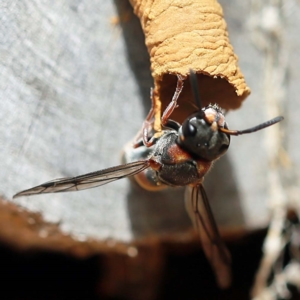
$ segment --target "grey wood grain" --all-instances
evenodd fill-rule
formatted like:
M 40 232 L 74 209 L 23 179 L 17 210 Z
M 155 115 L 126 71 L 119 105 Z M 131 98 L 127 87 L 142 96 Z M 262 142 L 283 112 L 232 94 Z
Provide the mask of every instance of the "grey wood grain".
M 87 2 L 62 0 L 58 2 L 34 0 L 29 2 L 2 2 L 0 30 L 0 75 L 0 148 L 0 193 L 10 201 L 13 194 L 21 190 L 55 178 L 77 175 L 120 164 L 120 154 L 123 146 L 132 139 L 141 125 L 150 105 L 148 97 L 152 81 L 149 69 L 149 61 L 138 20 L 134 16 L 117 25 L 112 22 L 117 15 L 122 20 L 122 15 L 128 8 L 128 3 L 123 1 L 102 1 L 98 0 Z M 59 223 L 62 230 L 82 239 L 93 237 L 98 239 L 111 238 L 126 240 L 152 233 L 184 232 L 192 226 L 185 212 L 181 190 L 166 191 L 155 195 L 131 186 L 128 180 L 122 180 L 102 187 L 77 193 L 47 195 L 13 200 L 30 210 L 41 212 L 46 220 Z M 248 136 L 232 138 L 232 144 L 228 154 L 217 163 L 205 182 L 218 222 L 225 225 L 261 227 L 267 223 L 266 164 L 266 154 L 261 148 L 266 133 L 261 132 Z M 240 110 L 228 113 L 227 119 L 231 128 L 240 129 L 252 126 L 265 120 L 262 83 L 263 59 L 261 52 L 256 49 L 251 40 L 248 27 L 249 3 L 238 1 L 220 1 L 224 8 L 231 40 L 240 59 L 240 65 L 253 92 Z M 288 101 L 286 106 L 286 139 L 294 165 L 299 167 L 300 161 L 298 150 L 299 106 L 298 102 L 299 56 L 291 51 L 291 78 L 287 87 Z M 296 49 L 300 43 L 295 38 L 300 22 L 294 18 L 285 25 L 290 48 Z M 295 11 L 290 12 L 294 17 L 300 6 L 295 6 Z M 300 168 L 296 166 L 298 178 Z

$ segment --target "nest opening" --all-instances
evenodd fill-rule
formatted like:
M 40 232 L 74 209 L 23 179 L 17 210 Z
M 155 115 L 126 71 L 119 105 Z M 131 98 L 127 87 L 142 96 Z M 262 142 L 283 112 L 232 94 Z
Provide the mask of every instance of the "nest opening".
M 206 106 L 211 103 L 217 103 L 222 108 L 226 110 L 231 109 L 236 109 L 241 105 L 242 97 L 237 95 L 235 89 L 225 78 L 209 76 L 205 74 L 199 73 L 197 75 L 202 107 Z M 178 101 L 180 109 L 176 109 L 170 117 L 181 124 L 189 115 L 197 110 L 195 99 L 194 99 L 190 85 L 189 77 L 187 77 L 184 83 L 184 87 Z M 173 74 L 164 74 L 161 80 L 155 82 L 157 95 L 162 105 L 162 113 L 170 102 L 175 92 L 177 80 L 177 76 Z

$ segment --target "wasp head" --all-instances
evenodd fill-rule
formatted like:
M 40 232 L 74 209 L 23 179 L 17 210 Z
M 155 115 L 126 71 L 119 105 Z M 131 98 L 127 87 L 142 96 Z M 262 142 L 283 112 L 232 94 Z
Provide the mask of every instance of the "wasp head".
M 204 159 L 208 161 L 213 161 L 225 153 L 229 147 L 230 141 L 230 135 L 218 130 L 222 128 L 228 129 L 222 110 L 216 105 L 210 105 L 193 114 L 183 122 L 182 126 L 178 129 L 178 139 L 177 141 L 180 146 L 198 158 Z

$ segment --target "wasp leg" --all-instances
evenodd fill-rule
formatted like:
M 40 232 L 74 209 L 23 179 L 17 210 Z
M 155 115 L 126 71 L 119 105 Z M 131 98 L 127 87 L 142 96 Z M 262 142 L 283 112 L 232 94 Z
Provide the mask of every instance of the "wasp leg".
M 154 118 L 156 111 L 156 106 L 154 102 L 154 95 L 153 90 L 151 87 L 150 94 L 151 101 L 152 103 L 151 108 L 143 124 L 141 129 L 138 133 L 134 140 L 133 147 L 133 148 L 137 148 L 144 145 L 147 147 L 151 147 L 154 143 L 153 135 L 150 139 L 149 137 L 149 133 L 153 131 L 154 119 Z
M 157 176 L 157 172 L 151 167 L 146 169 L 132 177 L 137 184 L 144 189 L 148 191 L 159 191 L 167 188 L 167 186 L 159 183 Z M 155 146 L 151 147 L 147 147 L 143 145 L 137 148 L 132 148 L 132 144 L 128 143 L 123 149 L 122 158 L 122 163 L 125 164 L 131 163 L 135 161 L 146 160 L 150 157 L 153 152 Z
M 150 90 L 152 105 L 150 110 L 143 124 L 142 128 L 137 135 L 133 144 L 133 148 L 137 148 L 143 145 L 150 147 L 155 144 L 155 140 L 159 137 L 159 133 L 157 132 L 150 137 L 150 132 L 154 131 L 155 114 L 157 109 L 157 105 L 155 103 L 154 98 L 154 94 L 153 89 Z M 182 91 L 183 87 L 184 80 L 187 78 L 181 75 L 177 75 L 177 84 L 175 92 L 171 101 L 163 113 L 161 120 L 161 125 L 167 125 L 170 117 L 172 113 L 177 106 L 177 102 L 180 95 Z
M 177 106 L 177 101 L 182 91 L 185 78 L 184 76 L 178 75 L 177 76 L 177 84 L 176 89 L 171 102 L 169 104 L 165 110 L 161 119 L 162 126 L 163 125 L 165 125 L 168 121 L 169 118 L 174 110 Z

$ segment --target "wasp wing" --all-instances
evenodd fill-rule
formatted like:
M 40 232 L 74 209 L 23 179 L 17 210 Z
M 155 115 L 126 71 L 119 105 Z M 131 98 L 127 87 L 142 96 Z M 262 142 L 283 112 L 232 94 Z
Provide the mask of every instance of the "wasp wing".
M 187 187 L 185 197 L 185 202 L 188 213 L 193 222 L 194 226 L 199 234 L 206 257 L 208 258 L 216 275 L 219 286 L 223 288 L 229 287 L 231 283 L 231 260 L 230 255 L 220 236 L 217 226 L 212 213 L 204 187 L 201 184 L 193 187 Z
M 38 194 L 63 192 L 76 191 L 87 189 L 103 185 L 122 178 L 132 176 L 140 172 L 149 167 L 150 163 L 146 160 L 142 161 L 139 161 L 126 164 L 106 169 L 74 177 L 65 178 L 57 179 L 44 183 L 40 185 L 20 192 L 13 196 L 14 198 L 22 196 L 38 195 Z

